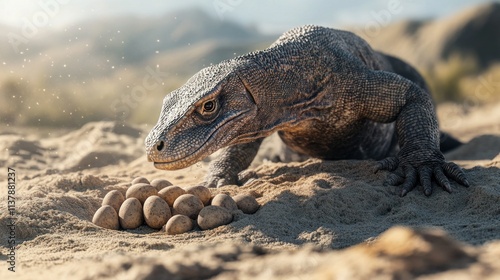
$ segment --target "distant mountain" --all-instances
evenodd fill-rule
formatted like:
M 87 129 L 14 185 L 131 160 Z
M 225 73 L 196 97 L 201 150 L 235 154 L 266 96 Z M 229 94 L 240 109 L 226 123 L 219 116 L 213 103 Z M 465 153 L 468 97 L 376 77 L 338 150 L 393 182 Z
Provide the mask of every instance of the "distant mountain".
M 232 22 L 223 22 L 211 17 L 201 10 L 185 10 L 180 12 L 170 13 L 160 18 L 147 20 L 141 19 L 120 18 L 94 24 L 93 28 L 94 34 L 98 34 L 103 40 L 94 46 L 94 50 L 98 52 L 105 52 L 119 56 L 124 56 L 127 63 L 134 63 L 146 60 L 157 53 L 168 51 L 178 48 L 184 48 L 202 43 L 206 41 L 215 41 L 221 44 L 240 43 L 245 43 L 250 44 L 263 37 L 258 31 Z M 114 38 L 112 43 L 106 40 L 106 37 Z M 102 26 L 106 27 L 107 32 L 102 33 Z
M 125 71 L 129 77 L 135 75 L 137 71 L 143 71 L 146 66 L 157 66 L 164 71 L 179 77 L 190 76 L 203 67 L 235 56 L 266 47 L 280 35 L 265 36 L 253 28 L 229 21 L 221 21 L 210 16 L 202 10 L 184 10 L 166 14 L 162 17 L 152 18 L 120 17 L 87 21 L 59 31 L 42 28 L 23 48 L 23 54 L 15 54 L 5 40 L 0 46 L 0 56 L 5 64 L 0 61 L 0 72 L 35 77 L 39 80 L 47 80 L 51 83 L 64 83 L 70 81 L 79 81 L 96 80 L 106 77 L 121 76 Z M 392 24 L 381 28 L 379 34 L 371 34 L 362 28 L 354 29 L 356 33 L 368 40 L 376 49 L 399 56 L 419 67 L 427 67 L 456 53 L 474 56 L 483 67 L 500 60 L 500 3 L 491 3 L 466 10 L 447 18 L 423 21 L 406 21 Z M 9 27 L 0 26 L 2 37 L 9 32 Z
M 500 61 L 500 3 L 490 3 L 470 8 L 445 18 L 422 21 L 414 21 L 410 20 L 392 24 L 382 28 L 376 35 L 359 28 L 353 30 L 366 39 L 374 48 L 403 58 L 409 62 L 422 68 L 427 68 L 455 53 L 461 55 L 470 56 L 476 59 L 481 68 L 485 68 L 491 64 Z
M 10 46 L 3 43 L 0 47 L 0 56 L 7 62 L 9 70 L 29 76 L 42 74 L 45 78 L 64 77 L 66 81 L 76 79 L 83 80 L 113 75 L 118 71 L 138 67 L 142 70 L 148 65 L 159 65 L 163 71 L 172 71 L 176 74 L 193 74 L 194 69 L 198 69 L 205 65 L 233 57 L 235 52 L 239 54 L 254 50 L 264 42 L 269 43 L 273 40 L 261 34 L 257 30 L 229 21 L 221 21 L 210 16 L 201 10 L 185 10 L 167 14 L 161 17 L 148 19 L 132 17 L 123 17 L 86 21 L 63 30 L 42 30 L 30 39 L 26 45 L 22 44 L 22 54 L 15 54 Z M 13 30 L 19 34 L 19 30 Z
M 213 18 L 200 10 L 185 10 L 166 14 L 161 17 L 152 18 L 120 17 L 86 21 L 62 30 L 55 30 L 47 27 L 38 29 L 27 41 L 19 46 L 20 53 L 14 51 L 7 38 L 10 33 L 22 34 L 21 30 L 6 26 L 0 26 L 0 123 L 7 122 L 23 125 L 77 126 L 93 120 L 134 120 L 138 122 L 149 122 L 156 118 L 156 110 L 165 94 L 183 84 L 191 76 L 205 66 L 259 49 L 267 47 L 277 36 L 264 36 L 254 28 Z M 147 80 L 155 70 L 161 72 L 161 78 Z M 138 95 L 133 91 L 143 89 L 144 95 Z M 16 113 L 23 107 L 23 113 Z M 153 107 L 155 114 L 150 114 Z M 145 81 L 149 84 L 147 91 Z

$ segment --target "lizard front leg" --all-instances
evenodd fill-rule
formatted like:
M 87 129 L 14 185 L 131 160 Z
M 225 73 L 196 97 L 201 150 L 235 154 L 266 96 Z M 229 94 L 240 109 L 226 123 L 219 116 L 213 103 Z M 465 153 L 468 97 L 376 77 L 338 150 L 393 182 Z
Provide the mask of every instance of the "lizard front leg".
M 238 179 L 238 174 L 250 165 L 258 151 L 263 139 L 258 139 L 252 142 L 226 147 L 219 156 L 219 157 L 212 161 L 209 166 L 209 172 L 206 178 L 205 186 L 214 188 L 215 187 L 220 187 L 226 185 L 235 185 L 240 183 Z
M 419 181 L 422 186 L 424 194 L 428 196 L 432 193 L 432 180 L 436 181 L 444 190 L 451 192 L 449 178 L 468 188 L 469 184 L 462 169 L 452 162 L 446 162 L 439 146 L 439 130 L 434 108 L 429 93 L 410 81 L 398 75 L 382 71 L 367 71 L 362 77 L 364 90 L 356 97 L 362 99 L 363 108 L 363 117 L 379 122 L 390 122 L 395 121 L 400 150 L 396 157 L 386 159 L 379 162 L 376 170 L 388 170 L 392 172 L 387 179 L 386 183 L 393 185 L 402 185 L 400 196 L 404 196 L 416 186 Z

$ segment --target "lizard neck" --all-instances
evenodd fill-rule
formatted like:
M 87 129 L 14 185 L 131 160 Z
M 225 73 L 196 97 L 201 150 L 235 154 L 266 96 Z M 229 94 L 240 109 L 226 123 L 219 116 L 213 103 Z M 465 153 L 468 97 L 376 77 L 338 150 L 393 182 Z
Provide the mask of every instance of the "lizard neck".
M 257 113 L 253 122 L 254 128 L 259 137 L 264 137 L 278 130 L 285 130 L 295 127 L 304 121 L 321 117 L 322 111 L 332 106 L 331 101 L 324 98 L 328 92 L 327 88 L 332 86 L 333 71 L 328 66 L 327 58 L 315 50 L 295 48 L 282 51 L 277 50 L 278 46 L 273 48 L 247 55 L 240 58 L 248 61 L 238 74 L 253 97 L 257 106 Z

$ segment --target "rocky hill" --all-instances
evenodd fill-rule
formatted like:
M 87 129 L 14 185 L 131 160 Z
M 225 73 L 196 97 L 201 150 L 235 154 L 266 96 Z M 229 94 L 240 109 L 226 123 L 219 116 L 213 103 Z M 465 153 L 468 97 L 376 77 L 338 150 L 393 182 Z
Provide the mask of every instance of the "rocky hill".
M 394 23 L 382 28 L 375 35 L 360 28 L 354 30 L 372 44 L 375 48 L 398 56 L 421 68 L 428 68 L 440 61 L 445 60 L 455 54 L 471 57 L 477 61 L 479 66 L 483 69 L 500 60 L 500 3 L 495 2 L 469 8 L 451 16 L 443 18 L 421 21 L 410 20 Z

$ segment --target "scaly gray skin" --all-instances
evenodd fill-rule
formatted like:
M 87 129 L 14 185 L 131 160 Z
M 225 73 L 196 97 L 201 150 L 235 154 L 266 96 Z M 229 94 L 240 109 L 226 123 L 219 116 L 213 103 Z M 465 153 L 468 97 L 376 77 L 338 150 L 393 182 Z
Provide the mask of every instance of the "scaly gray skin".
M 426 195 L 432 194 L 432 179 L 447 191 L 452 192 L 448 177 L 465 186 L 469 185 L 462 170 L 452 162 L 446 162 L 440 148 L 440 134 L 432 101 L 422 77 L 410 66 L 398 59 L 374 51 L 364 40 L 349 32 L 314 26 L 304 26 L 287 31 L 267 49 L 225 61 L 203 69 L 194 76 L 183 86 L 165 97 L 159 120 L 146 139 L 147 156 L 156 168 L 168 170 L 183 168 L 195 163 L 221 148 L 225 149 L 219 158 L 211 162 L 206 185 L 212 187 L 238 183 L 238 173 L 248 167 L 255 155 L 263 138 L 277 131 L 285 144 L 297 153 L 328 160 L 345 159 L 371 159 L 380 160 L 376 169 L 392 171 L 385 182 L 392 185 L 402 185 L 401 196 L 405 195 L 420 182 Z

